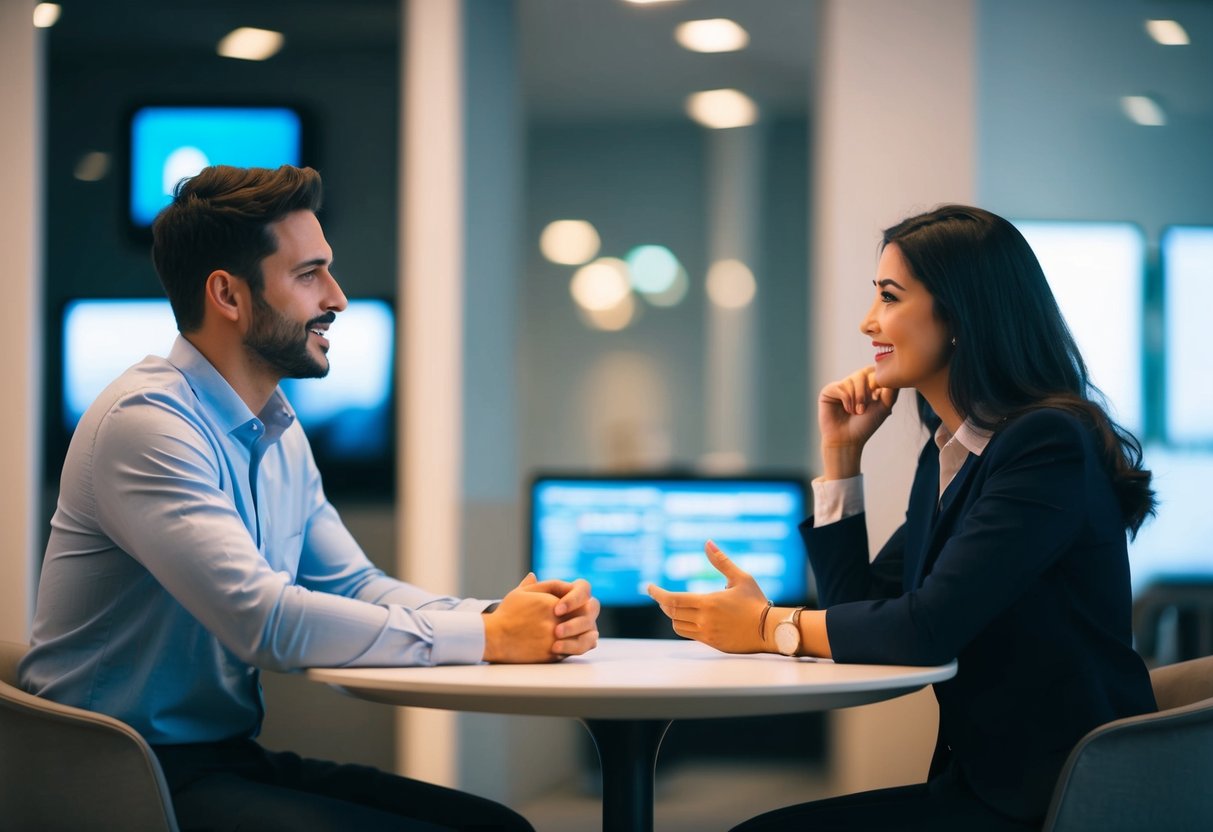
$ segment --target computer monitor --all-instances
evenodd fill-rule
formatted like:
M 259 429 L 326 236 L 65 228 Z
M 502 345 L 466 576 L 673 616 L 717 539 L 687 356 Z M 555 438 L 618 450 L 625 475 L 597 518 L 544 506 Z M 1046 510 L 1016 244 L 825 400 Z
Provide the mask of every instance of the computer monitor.
M 1085 360 L 1093 384 L 1103 392 L 1117 422 L 1140 437 L 1145 427 L 1143 384 L 1145 268 L 1147 243 L 1140 227 L 1128 222 L 1016 221 L 1016 225 L 1036 254 L 1059 306 Z
M 1166 375 L 1166 436 L 1171 444 L 1193 450 L 1213 451 L 1213 392 L 1206 380 L 1210 378 L 1204 348 L 1207 337 L 1203 328 L 1208 325 L 1200 303 L 1196 301 L 1207 286 L 1213 262 L 1213 226 L 1175 226 L 1167 228 L 1162 237 L 1161 248 L 1165 294 L 1164 320 Z
M 353 299 L 331 326 L 330 374 L 322 379 L 283 379 L 281 386 L 308 435 L 328 491 L 390 491 L 394 470 L 394 315 L 391 303 L 381 299 Z M 87 299 L 69 300 L 61 315 L 61 364 L 57 434 L 62 437 L 60 455 L 81 416 L 98 394 L 128 367 L 149 355 L 167 355 L 178 333 L 168 300 L 160 298 Z
M 174 188 L 182 178 L 192 176 L 208 165 L 223 164 L 245 167 L 275 168 L 283 164 L 299 165 L 304 163 L 304 125 L 300 111 L 293 107 L 274 105 L 252 106 L 205 106 L 175 104 L 140 106 L 129 117 L 128 188 L 128 217 L 131 227 L 137 231 L 149 228 L 158 212 L 170 202 Z
M 704 555 L 704 541 L 713 540 L 736 564 L 754 576 L 769 599 L 784 605 L 809 601 L 808 563 L 797 528 L 806 515 L 806 487 L 803 477 L 785 475 L 733 477 L 681 476 L 613 476 L 542 474 L 533 478 L 530 489 L 531 567 L 540 580 L 586 578 L 605 607 L 634 607 L 654 604 L 644 591 L 649 582 L 674 591 L 709 592 L 724 588 L 725 581 Z

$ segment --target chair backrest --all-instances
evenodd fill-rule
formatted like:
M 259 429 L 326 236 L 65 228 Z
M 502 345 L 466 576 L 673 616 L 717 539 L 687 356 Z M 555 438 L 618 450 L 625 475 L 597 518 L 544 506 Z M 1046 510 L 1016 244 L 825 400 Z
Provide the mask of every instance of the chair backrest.
M 1142 829 L 1213 830 L 1213 657 L 1205 657 L 1159 668 L 1150 673 L 1159 712 L 1117 720 L 1094 729 L 1074 747 L 1060 776 L 1043 829 L 1047 832 L 1123 832 Z
M 28 646 L 0 640 L 0 828 L 23 830 L 133 830 L 140 832 L 178 832 L 168 789 L 158 762 L 145 740 L 128 725 L 108 716 L 60 704 L 28 694 L 16 686 L 16 667 Z

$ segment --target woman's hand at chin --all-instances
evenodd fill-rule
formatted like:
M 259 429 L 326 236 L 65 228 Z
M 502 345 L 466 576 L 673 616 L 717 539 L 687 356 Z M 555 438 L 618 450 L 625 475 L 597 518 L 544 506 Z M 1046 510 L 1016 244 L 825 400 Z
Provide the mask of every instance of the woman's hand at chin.
M 870 365 L 854 372 L 842 379 L 828 383 L 821 390 L 818 400 L 818 418 L 822 444 L 823 474 L 826 479 L 843 479 L 858 475 L 862 448 L 890 414 L 899 393 L 898 389 L 879 387 L 875 378 L 875 367 Z

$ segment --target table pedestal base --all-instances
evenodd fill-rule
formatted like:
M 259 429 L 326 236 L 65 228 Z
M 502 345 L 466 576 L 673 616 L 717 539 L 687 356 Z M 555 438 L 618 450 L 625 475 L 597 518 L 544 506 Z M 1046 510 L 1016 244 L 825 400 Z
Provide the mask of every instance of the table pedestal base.
M 672 720 L 619 720 L 583 719 L 583 723 L 593 738 L 600 760 L 603 782 L 603 832 L 652 832 L 654 817 L 654 777 L 657 752 Z

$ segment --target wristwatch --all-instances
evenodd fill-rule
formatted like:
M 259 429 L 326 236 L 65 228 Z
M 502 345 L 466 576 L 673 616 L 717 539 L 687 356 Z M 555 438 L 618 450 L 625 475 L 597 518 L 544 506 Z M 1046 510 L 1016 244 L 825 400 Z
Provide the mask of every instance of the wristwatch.
M 799 627 L 799 618 L 805 607 L 801 606 L 793 609 L 787 619 L 778 623 L 774 631 L 774 639 L 776 647 L 779 653 L 789 656 L 795 656 L 801 644 L 801 635 Z

